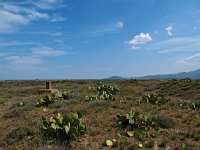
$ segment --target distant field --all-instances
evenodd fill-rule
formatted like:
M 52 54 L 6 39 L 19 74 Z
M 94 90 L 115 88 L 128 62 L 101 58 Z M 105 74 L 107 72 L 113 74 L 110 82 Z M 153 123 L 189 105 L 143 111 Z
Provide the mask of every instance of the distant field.
M 41 99 L 44 95 L 38 95 L 37 91 L 45 87 L 45 81 L 35 80 L 31 81 L 0 81 L 0 149 L 14 150 L 33 149 L 37 149 L 41 150 L 46 149 L 55 150 L 70 149 L 77 150 L 81 149 L 85 150 L 112 149 L 130 150 L 135 149 L 153 149 L 184 150 L 189 149 L 200 150 L 200 109 L 197 105 L 200 100 L 200 80 L 194 80 L 187 79 L 183 80 L 106 80 L 101 81 L 103 85 L 107 84 L 120 90 L 118 94 L 109 97 L 105 100 L 101 99 L 97 90 L 99 80 L 60 80 L 52 81 L 52 88 L 56 88 L 62 92 L 66 91 L 70 95 L 64 100 L 59 100 L 45 106 L 36 106 L 37 101 Z M 40 128 L 42 116 L 48 119 L 52 116 L 56 116 L 59 112 L 62 116 L 76 113 L 82 113 L 82 123 L 86 125 L 87 131 L 76 140 L 60 137 L 52 137 L 42 134 Z M 130 110 L 141 113 L 141 116 L 159 116 L 155 126 L 144 123 L 140 123 L 137 119 L 132 121 L 128 126 L 122 127 L 122 123 L 117 117 L 118 114 L 123 115 L 129 114 Z M 106 140 L 113 141 L 112 146 L 106 146 Z M 153 94 L 153 99 L 149 98 L 147 94 Z M 127 134 L 127 131 L 132 131 L 133 135 Z M 95 97 L 92 101 L 86 98 L 91 97 Z M 159 94 L 163 95 L 159 98 Z M 194 102 L 196 104 L 193 109 Z

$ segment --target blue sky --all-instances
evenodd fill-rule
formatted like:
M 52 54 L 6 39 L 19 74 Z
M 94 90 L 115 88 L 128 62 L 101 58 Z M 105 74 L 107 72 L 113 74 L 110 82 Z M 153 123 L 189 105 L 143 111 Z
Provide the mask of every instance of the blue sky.
M 194 70 L 200 68 L 200 1 L 194 0 L 20 0 L 0 0 L 0 79 L 95 79 L 99 79 L 115 75 L 127 77 L 142 76 L 152 74 L 163 74 Z

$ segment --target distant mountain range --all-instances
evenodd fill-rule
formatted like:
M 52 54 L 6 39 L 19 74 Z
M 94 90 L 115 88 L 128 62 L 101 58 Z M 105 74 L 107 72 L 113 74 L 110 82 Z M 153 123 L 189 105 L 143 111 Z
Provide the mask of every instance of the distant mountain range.
M 129 78 L 118 76 L 112 76 L 108 78 L 103 79 L 106 80 L 124 80 L 129 79 Z
M 174 74 L 165 74 L 151 75 L 140 77 L 132 77 L 132 79 L 180 79 L 187 78 L 196 79 L 200 79 L 200 69 L 198 69 L 193 71 L 187 72 L 182 72 Z M 105 79 L 108 80 L 122 80 L 129 79 L 129 78 L 118 76 L 113 76 Z

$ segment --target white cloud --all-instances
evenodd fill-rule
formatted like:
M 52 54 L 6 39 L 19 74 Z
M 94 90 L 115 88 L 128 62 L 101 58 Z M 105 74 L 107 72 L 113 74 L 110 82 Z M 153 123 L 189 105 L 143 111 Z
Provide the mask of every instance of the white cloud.
M 116 27 L 119 28 L 123 28 L 124 24 L 122 21 L 118 21 L 116 24 Z
M 131 45 L 132 49 L 138 49 L 142 47 L 138 46 L 146 43 L 150 41 L 152 41 L 152 39 L 150 35 L 148 34 L 150 33 L 141 33 L 138 35 L 134 36 L 132 40 L 128 41 L 128 44 Z
M 42 19 L 47 20 L 50 18 L 52 18 L 46 13 L 42 13 L 36 10 L 32 9 L 32 11 L 31 9 L 28 15 L 27 13 L 27 17 L 30 21 L 34 20 L 38 20 Z
M 0 53 L 0 58 L 1 62 L 0 67 L 2 70 L 0 74 L 6 78 L 20 78 L 18 79 L 27 78 L 38 78 L 39 75 L 41 77 L 40 78 L 45 76 L 47 78 L 53 78 L 59 74 L 59 73 L 63 73 L 66 74 L 67 70 L 71 67 L 70 65 L 61 63 L 62 62 L 55 64 L 56 63 L 50 61 L 46 61 L 45 57 L 56 57 L 64 55 L 69 54 L 68 52 L 62 50 L 58 50 L 54 48 L 47 46 L 39 46 L 41 47 L 37 47 L 31 48 L 26 51 L 24 51 L 19 55 L 12 53 L 13 52 Z M 8 75 L 15 74 L 15 76 L 13 77 Z M 52 67 L 47 67 L 47 65 Z M 15 44 L 15 42 L 12 43 Z M 55 72 L 56 69 L 56 74 Z M 6 77 L 4 76 L 7 75 Z
M 29 56 L 8 56 L 4 58 L 8 61 L 9 61 L 9 65 L 10 64 L 13 66 L 28 65 L 26 66 L 31 65 L 37 65 L 43 63 L 42 59 L 38 58 L 39 57 Z
M 57 68 L 62 68 L 59 66 L 57 66 L 52 62 L 48 62 L 43 58 L 48 57 L 55 57 L 68 54 L 64 51 L 58 50 L 56 50 L 50 47 L 44 46 L 42 47 L 35 48 L 29 49 L 30 50 L 26 53 L 23 53 L 23 55 L 15 55 L 12 53 L 0 53 L 0 59 L 2 62 L 0 67 L 3 68 L 1 74 L 5 74 L 2 72 L 9 72 L 16 73 L 16 75 L 22 76 L 29 74 L 30 74 L 31 77 L 36 76 L 39 74 L 43 75 L 44 73 L 46 74 L 49 69 L 52 70 L 60 70 Z M 48 68 L 44 67 L 48 64 L 50 64 L 51 68 Z M 67 66 L 63 66 L 62 69 L 67 69 Z M 54 65 L 56 66 L 52 66 L 53 65 Z M 47 76 L 48 78 L 48 73 Z
M 195 67 L 200 67 L 200 53 L 198 53 L 194 54 L 194 55 L 183 58 L 177 61 L 177 64 L 181 64 L 190 66 Z
M 26 42 L 12 41 L 5 41 L 7 42 L 3 41 L 0 41 L 0 47 L 14 46 L 19 46 L 24 45 L 22 46 L 27 45 L 37 45 L 37 43 L 33 42 Z
M 46 63 L 42 60 L 43 59 L 38 57 L 32 56 L 26 56 L 12 55 L 14 56 L 8 56 L 3 58 L 4 62 L 2 66 L 2 69 L 1 74 L 6 78 L 22 78 L 27 78 L 27 74 L 29 74 L 31 78 L 31 76 L 37 76 L 37 74 L 43 72 L 43 74 L 46 70 L 43 69 L 42 65 Z M 13 75 L 14 73 L 14 77 Z M 22 77 L 23 76 L 25 77 Z
M 34 55 L 41 57 L 43 56 L 50 57 L 55 57 L 65 55 L 67 54 L 67 52 L 59 50 L 57 50 L 53 48 L 46 46 L 42 46 L 44 47 L 38 47 L 30 49 L 32 50 Z
M 13 14 L 17 14 L 21 16 L 22 17 L 26 18 L 28 21 L 40 19 L 49 19 L 50 17 L 47 13 L 41 12 L 37 10 L 33 7 L 26 8 L 25 6 L 19 6 L 11 4 L 8 4 L 4 3 L 6 4 L 0 5 L 1 6 L 3 7 L 2 8 L 4 11 L 9 12 Z
M 52 19 L 51 17 L 51 22 L 59 22 L 67 20 L 67 18 L 59 15 L 60 14 L 53 14 Z
M 63 0 L 36 0 L 38 1 L 33 0 L 29 2 L 33 3 L 32 4 L 41 9 L 54 9 L 58 7 L 63 7 L 66 5 L 63 4 Z
M 4 33 L 11 32 L 15 30 L 16 25 L 23 25 L 28 24 L 29 20 L 26 18 L 18 14 L 15 14 L 11 12 L 3 11 L 5 10 L 0 10 L 0 33 Z
M 78 34 L 78 36 L 97 36 L 106 34 L 111 33 L 115 33 L 121 29 L 122 28 L 123 28 L 124 23 L 121 21 L 119 21 L 111 24 L 101 25 L 94 28 L 93 30 L 86 32 Z
M 53 36 L 61 36 L 63 34 L 60 32 L 53 32 L 41 31 L 42 32 L 38 31 L 40 32 L 27 32 L 30 34 L 35 34 L 46 35 L 50 36 L 48 35 Z
M 51 33 L 48 32 L 49 35 L 54 36 L 61 36 L 63 34 L 60 32 L 49 32 Z
M 200 38 L 198 37 L 175 37 L 177 38 L 172 38 L 155 43 L 148 46 L 148 49 L 154 50 L 159 52 L 162 53 L 168 53 L 182 51 L 196 51 L 200 49 Z
M 172 30 L 173 32 L 173 27 L 171 26 L 169 26 L 165 28 L 165 30 L 169 36 L 173 36 Z
M 3 4 L 0 3 L 3 10 L 14 13 L 16 13 L 16 14 L 21 12 L 25 12 L 26 13 L 30 11 L 29 9 L 21 7 L 16 5 L 10 4 L 5 3 Z
M 63 4 L 63 1 L 59 0 L 40 0 L 36 2 L 30 0 L 25 3 L 3 2 L 0 2 L 0 33 L 8 33 L 16 31 L 19 27 L 30 24 L 32 22 L 38 20 L 42 20 L 54 22 L 63 21 L 64 21 L 68 18 L 62 16 L 57 13 L 55 14 L 54 12 L 51 16 L 45 9 L 46 8 L 50 9 L 57 8 L 57 4 L 59 6 Z
M 62 50 L 59 50 L 52 47 L 46 46 L 38 46 L 40 47 L 35 47 L 28 49 L 30 51 L 25 52 L 23 49 L 23 56 L 17 56 L 12 54 L 14 53 L 10 52 L 0 53 L 0 57 L 5 58 L 5 60 L 10 60 L 15 61 L 13 60 L 19 61 L 17 60 L 22 59 L 22 61 L 28 60 L 30 58 L 31 61 L 35 60 L 39 60 L 43 58 L 41 57 L 56 57 L 70 54 L 70 52 Z M 12 46 L 15 45 L 13 46 L 24 44 L 19 42 L 17 42 L 14 41 L 4 45 L 3 46 L 3 47 L 8 46 Z M 23 43 L 25 44 L 29 44 L 38 45 L 34 43 Z M 21 62 L 20 60 L 19 62 Z

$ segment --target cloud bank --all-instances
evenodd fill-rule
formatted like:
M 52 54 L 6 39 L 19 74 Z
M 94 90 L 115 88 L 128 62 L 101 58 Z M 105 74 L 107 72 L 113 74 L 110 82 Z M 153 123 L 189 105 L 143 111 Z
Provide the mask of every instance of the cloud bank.
M 54 22 L 64 21 L 68 18 L 62 16 L 58 13 L 54 13 L 55 11 L 60 5 L 63 6 L 63 2 L 58 0 L 51 0 L 43 1 L 45 0 L 40 0 L 36 2 L 32 1 L 27 1 L 19 3 L 15 2 L 11 2 L 3 1 L 5 2 L 0 2 L 0 19 L 1 17 L 0 24 L 0 33 L 10 33 L 16 31 L 22 26 L 30 24 L 31 22 L 40 20 Z M 51 13 L 50 11 L 51 8 Z
M 196 53 L 196 54 L 186 57 L 177 61 L 177 64 L 179 64 L 195 67 L 200 67 L 200 53 Z

